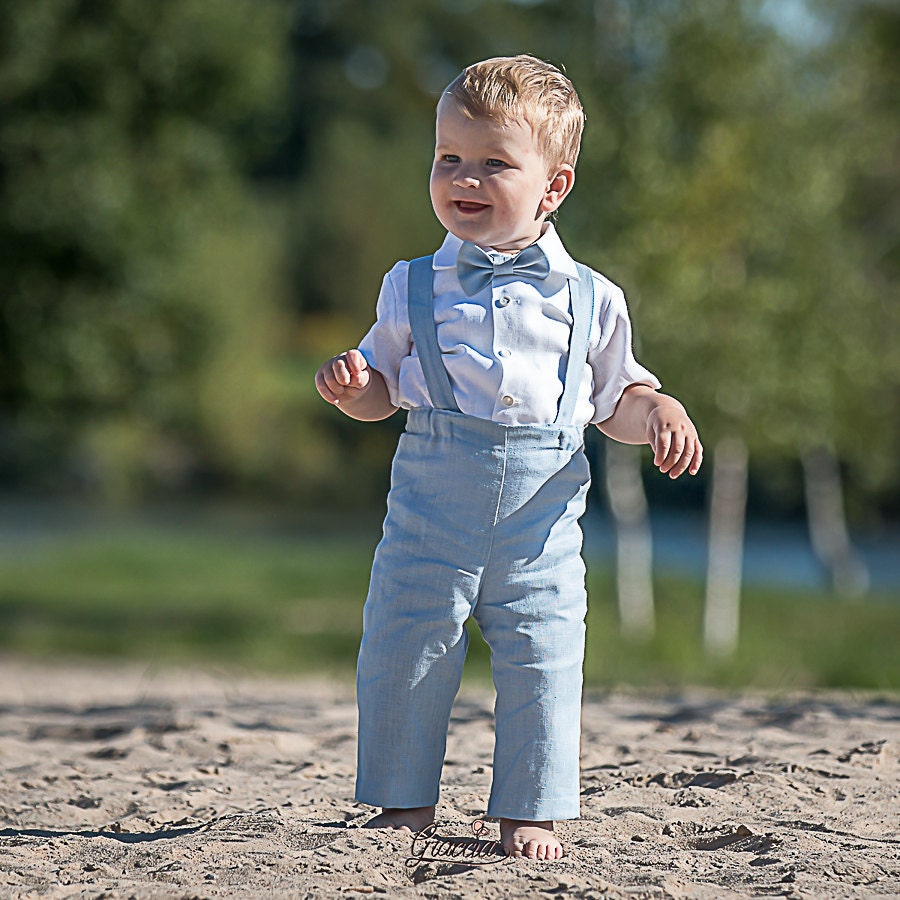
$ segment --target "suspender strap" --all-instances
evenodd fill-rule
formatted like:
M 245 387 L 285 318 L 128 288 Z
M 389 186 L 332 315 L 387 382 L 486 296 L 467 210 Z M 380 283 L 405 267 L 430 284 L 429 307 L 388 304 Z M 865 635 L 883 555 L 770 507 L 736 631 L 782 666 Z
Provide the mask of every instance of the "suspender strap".
M 431 401 L 435 408 L 459 412 L 438 344 L 433 304 L 433 277 L 432 256 L 413 259 L 408 266 L 408 312 L 413 341 L 419 357 Z M 579 282 L 569 281 L 572 309 L 573 323 L 563 391 L 554 424 L 567 425 L 572 423 L 585 364 L 587 360 L 590 333 L 594 307 L 594 289 L 592 271 L 586 266 L 576 262 Z
M 435 408 L 459 412 L 452 390 L 448 374 L 442 360 L 437 338 L 433 298 L 433 277 L 432 256 L 413 259 L 408 266 L 408 312 L 413 341 L 416 348 L 432 403 Z
M 594 300 L 594 288 L 592 271 L 586 266 L 576 262 L 579 278 L 578 282 L 569 281 L 573 321 L 563 393 L 559 402 L 558 412 L 554 424 L 567 425 L 572 423 L 579 391 L 588 354 L 590 329 L 593 320 Z

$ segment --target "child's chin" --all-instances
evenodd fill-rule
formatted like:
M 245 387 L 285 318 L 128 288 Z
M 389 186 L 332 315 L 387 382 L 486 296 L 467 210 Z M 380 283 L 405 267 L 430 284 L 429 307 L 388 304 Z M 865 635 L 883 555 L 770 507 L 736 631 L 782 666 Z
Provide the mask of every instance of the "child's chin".
M 491 246 L 493 237 L 483 229 L 476 227 L 474 223 L 460 222 L 453 222 L 451 227 L 447 229 L 461 240 L 470 242 L 482 246 Z

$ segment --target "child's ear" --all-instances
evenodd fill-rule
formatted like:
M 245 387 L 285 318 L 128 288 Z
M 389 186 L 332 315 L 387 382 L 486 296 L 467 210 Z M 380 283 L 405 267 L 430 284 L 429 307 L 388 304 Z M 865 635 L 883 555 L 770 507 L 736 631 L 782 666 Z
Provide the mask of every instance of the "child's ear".
M 549 179 L 547 189 L 541 203 L 541 211 L 547 213 L 553 212 L 559 207 L 574 185 L 575 175 L 574 169 L 571 165 L 563 164 Z

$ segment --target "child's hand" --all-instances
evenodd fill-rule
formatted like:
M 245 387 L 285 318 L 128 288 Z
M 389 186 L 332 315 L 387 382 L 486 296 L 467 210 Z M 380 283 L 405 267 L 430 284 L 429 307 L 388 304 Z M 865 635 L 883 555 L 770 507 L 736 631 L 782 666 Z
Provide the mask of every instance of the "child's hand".
M 703 449 L 695 426 L 680 403 L 676 401 L 655 406 L 647 418 L 647 439 L 654 453 L 654 465 L 674 479 L 687 471 L 692 475 L 696 475 L 700 468 L 703 456 Z
M 371 373 L 365 358 L 359 350 L 352 349 L 329 360 L 320 367 L 316 374 L 315 381 L 318 392 L 328 402 L 336 405 L 343 401 L 347 402 L 363 397 L 372 382 Z

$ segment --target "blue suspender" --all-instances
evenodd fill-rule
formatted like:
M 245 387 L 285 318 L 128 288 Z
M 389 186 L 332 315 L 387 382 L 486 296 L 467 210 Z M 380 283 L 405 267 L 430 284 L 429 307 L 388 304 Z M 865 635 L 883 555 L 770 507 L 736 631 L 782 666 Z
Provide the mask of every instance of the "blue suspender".
M 568 425 L 572 423 L 589 347 L 589 337 L 594 307 L 594 289 L 592 272 L 586 265 L 575 262 L 579 278 L 578 282 L 569 281 L 572 307 L 573 324 L 563 392 L 554 424 Z
M 408 312 L 413 341 L 419 357 L 431 401 L 435 408 L 459 412 L 447 372 L 442 360 L 437 338 L 433 304 L 433 277 L 432 256 L 413 259 L 408 266 Z M 568 425 L 572 422 L 587 354 L 590 329 L 593 317 L 594 299 L 593 277 L 590 268 L 576 262 L 579 282 L 570 281 L 573 323 L 564 387 L 554 424 Z
M 433 277 L 432 256 L 413 259 L 408 266 L 408 311 L 413 340 L 423 371 L 429 395 L 435 408 L 459 412 L 447 373 L 442 360 L 437 339 L 433 300 Z

